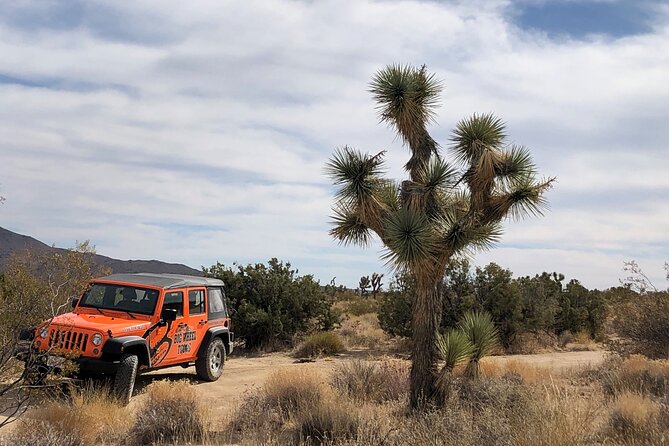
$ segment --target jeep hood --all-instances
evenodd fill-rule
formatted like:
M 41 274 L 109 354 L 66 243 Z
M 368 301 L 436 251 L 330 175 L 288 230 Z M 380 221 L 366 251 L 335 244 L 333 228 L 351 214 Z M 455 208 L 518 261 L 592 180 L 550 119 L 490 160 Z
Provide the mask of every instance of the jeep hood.
M 50 326 L 56 325 L 68 328 L 77 328 L 87 330 L 93 330 L 107 333 L 110 329 L 114 336 L 130 335 L 138 332 L 142 333 L 151 326 L 151 322 L 139 319 L 135 320 L 127 318 L 121 318 L 109 315 L 95 314 L 85 314 L 67 313 L 51 319 Z

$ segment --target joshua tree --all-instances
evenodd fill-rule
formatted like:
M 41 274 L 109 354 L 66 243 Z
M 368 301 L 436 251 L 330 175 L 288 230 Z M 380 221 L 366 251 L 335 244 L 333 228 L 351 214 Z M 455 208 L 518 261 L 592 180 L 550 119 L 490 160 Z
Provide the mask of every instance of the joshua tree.
M 383 284 L 381 281 L 384 275 L 382 274 L 373 273 L 371 279 L 372 294 L 375 299 L 377 294 L 380 291 Z
M 367 289 L 370 288 L 371 284 L 370 280 L 368 276 L 363 276 L 360 278 L 359 285 L 360 295 L 363 296 L 367 293 Z
M 490 114 L 474 115 L 459 122 L 452 134 L 450 150 L 455 160 L 447 164 L 440 152 L 440 146 L 428 133 L 428 124 L 433 121 L 441 90 L 441 83 L 424 68 L 392 65 L 381 70 L 374 76 L 370 86 L 381 120 L 394 128 L 411 153 L 405 168 L 409 178 L 401 183 L 382 177 L 384 152 L 371 155 L 346 146 L 337 150 L 326 166 L 327 173 L 339 187 L 336 197 L 331 235 L 343 243 L 367 244 L 374 232 L 385 246 L 384 259 L 392 266 L 411 275 L 417 286 L 417 292 L 412 301 L 412 358 L 410 406 L 416 408 L 435 398 L 438 353 L 435 341 L 442 307 L 438 286 L 449 260 L 455 255 L 492 246 L 501 236 L 501 221 L 507 217 L 519 218 L 529 214 L 540 214 L 545 201 L 544 194 L 554 179 L 539 180 L 529 152 L 525 147 L 506 144 L 504 122 Z

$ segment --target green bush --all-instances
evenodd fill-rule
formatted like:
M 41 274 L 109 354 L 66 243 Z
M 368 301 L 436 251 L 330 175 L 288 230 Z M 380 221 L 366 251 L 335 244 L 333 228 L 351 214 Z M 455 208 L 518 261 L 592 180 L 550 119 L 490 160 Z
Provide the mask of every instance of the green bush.
M 351 315 L 358 316 L 365 314 L 375 313 L 378 309 L 378 303 L 375 299 L 371 298 L 364 298 L 356 297 L 356 298 L 348 302 L 344 308 L 344 312 Z
M 319 332 L 309 337 L 299 346 L 295 352 L 295 357 L 302 358 L 313 357 L 323 355 L 332 355 L 344 352 L 346 349 L 341 339 L 334 332 Z
M 620 306 L 617 310 L 614 319 L 615 332 L 623 339 L 613 347 L 621 354 L 642 354 L 651 358 L 660 359 L 669 359 L 669 292 L 658 292 L 638 296 L 632 301 Z
M 446 331 L 455 327 L 464 314 L 471 311 L 484 311 L 490 313 L 499 331 L 501 345 L 508 349 L 513 346 L 518 335 L 527 332 L 538 333 L 543 332 L 558 335 L 568 330 L 573 333 L 585 331 L 593 338 L 601 336 L 606 318 L 609 293 L 586 289 L 575 279 L 563 286 L 564 275 L 546 273 L 514 279 L 511 271 L 493 263 L 473 271 L 467 260 L 454 260 L 447 269 L 440 287 L 442 301 L 441 330 Z M 390 289 L 380 300 L 378 311 L 379 322 L 382 329 L 392 336 L 411 336 L 411 300 L 415 289 L 409 277 L 399 275 L 391 284 Z
M 332 310 L 327 295 L 321 286 L 311 275 L 299 276 L 297 271 L 292 269 L 290 263 L 281 262 L 274 258 L 266 264 L 258 264 L 229 268 L 219 263 L 204 270 L 205 275 L 223 280 L 226 286 L 226 295 L 231 313 L 236 335 L 244 341 L 247 348 L 263 347 L 273 342 L 289 344 L 295 335 L 317 330 L 328 330 L 338 323 L 337 316 Z

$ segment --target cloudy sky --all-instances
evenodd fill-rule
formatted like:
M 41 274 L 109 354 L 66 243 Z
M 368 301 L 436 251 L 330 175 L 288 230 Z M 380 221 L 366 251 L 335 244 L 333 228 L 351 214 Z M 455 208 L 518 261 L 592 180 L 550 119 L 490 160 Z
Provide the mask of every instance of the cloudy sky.
M 0 194 L 7 198 L 0 208 L 0 226 L 64 248 L 89 238 L 101 254 L 124 259 L 155 258 L 194 266 L 265 261 L 275 255 L 327 283 L 335 275 L 338 282 L 354 286 L 361 275 L 384 270 L 379 244 L 366 249 L 339 246 L 326 235 L 333 190 L 323 174 L 323 165 L 335 148 L 347 144 L 367 152 L 387 149 L 389 174 L 400 179 L 407 154 L 390 129 L 379 124 L 367 87 L 373 73 L 388 63 L 426 64 L 445 84 L 445 92 L 433 135 L 447 150 L 450 131 L 458 120 L 474 112 L 494 112 L 506 120 L 511 141 L 530 147 L 542 174 L 559 177 L 557 187 L 548 193 L 552 208 L 543 218 L 508 223 L 504 240 L 496 249 L 475 256 L 477 265 L 495 261 L 521 275 L 558 270 L 592 287 L 617 286 L 624 259 L 636 259 L 652 278 L 663 285 L 662 265 L 669 255 L 669 6 L 650 0 L 403 1 L 333 0 L 304 1 L 266 0 L 225 1 L 3 0 L 0 16 Z

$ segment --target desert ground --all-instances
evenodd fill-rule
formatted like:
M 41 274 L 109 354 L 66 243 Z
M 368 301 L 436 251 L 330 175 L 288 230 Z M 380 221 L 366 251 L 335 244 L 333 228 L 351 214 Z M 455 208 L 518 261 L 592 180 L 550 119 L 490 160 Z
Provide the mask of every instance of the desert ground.
M 195 384 L 198 391 L 210 409 L 216 411 L 233 410 L 243 397 L 255 388 L 262 386 L 267 377 L 274 371 L 280 368 L 301 367 L 319 369 L 325 377 L 338 362 L 356 358 L 373 360 L 379 357 L 367 350 L 353 350 L 339 356 L 317 359 L 312 362 L 300 363 L 286 353 L 273 353 L 255 356 L 239 356 L 231 355 L 226 362 L 224 373 L 217 382 L 201 382 L 196 379 L 194 367 L 187 368 L 175 367 L 147 373 L 138 377 L 136 392 L 131 404 L 137 404 L 142 398 L 141 389 L 155 380 L 164 379 L 185 379 Z M 596 351 L 561 352 L 526 355 L 515 355 L 495 356 L 486 358 L 487 363 L 503 366 L 511 362 L 523 363 L 541 369 L 545 369 L 556 376 L 564 372 L 582 367 L 599 365 L 604 359 L 606 353 L 601 350 Z

